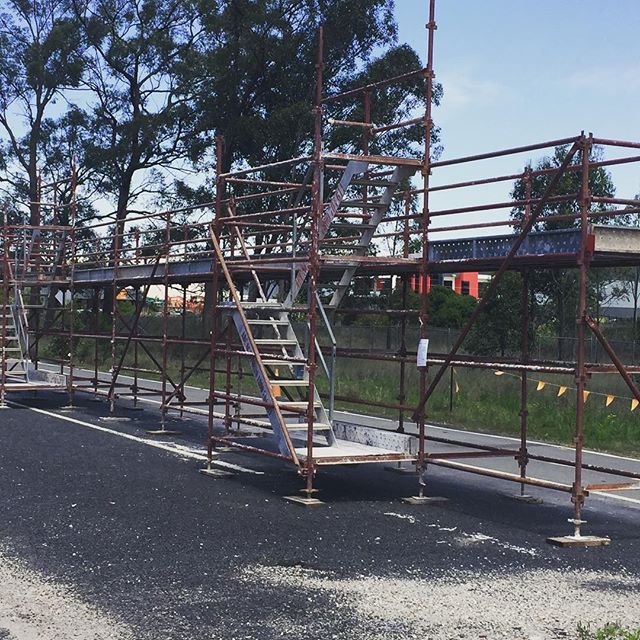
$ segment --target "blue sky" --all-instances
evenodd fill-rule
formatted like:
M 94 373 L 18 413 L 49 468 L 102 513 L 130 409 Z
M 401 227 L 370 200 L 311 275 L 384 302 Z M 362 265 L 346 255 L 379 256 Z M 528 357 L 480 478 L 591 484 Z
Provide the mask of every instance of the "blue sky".
M 437 79 L 444 87 L 444 100 L 434 112 L 435 122 L 442 127 L 443 157 L 454 157 L 576 135 L 582 130 L 604 138 L 640 140 L 640 0 L 436 0 L 435 70 Z M 396 0 L 396 15 L 399 27 L 399 40 L 411 44 L 424 58 L 426 50 L 425 24 L 427 20 L 428 0 Z M 467 167 L 434 176 L 434 184 L 513 172 L 538 155 L 529 153 L 509 160 L 477 162 L 472 173 Z M 612 170 L 618 197 L 630 198 L 640 191 L 640 164 Z M 508 189 L 503 187 L 464 193 L 455 203 L 487 201 L 503 197 Z M 453 202 L 443 196 L 434 206 L 453 206 Z

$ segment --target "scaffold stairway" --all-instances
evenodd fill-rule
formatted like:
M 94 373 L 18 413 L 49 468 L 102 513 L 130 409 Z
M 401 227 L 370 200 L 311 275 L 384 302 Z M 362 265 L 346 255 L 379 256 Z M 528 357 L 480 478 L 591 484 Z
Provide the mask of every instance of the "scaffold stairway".
M 14 305 L 9 300 L 5 300 L 0 308 L 0 344 L 2 351 L 2 369 L 5 373 L 7 380 L 13 383 L 29 383 L 29 376 L 28 357 L 27 352 L 28 346 L 27 342 L 26 317 L 24 310 L 21 306 L 21 298 L 20 291 L 16 289 Z
M 5 373 L 7 382 L 13 385 L 30 383 L 29 334 L 29 312 L 35 312 L 46 308 L 46 299 L 53 284 L 66 282 L 60 271 L 67 240 L 67 227 L 45 227 L 41 228 L 25 227 L 18 234 L 8 233 L 5 239 L 7 246 L 4 256 L 5 265 L 3 271 L 7 280 L 4 290 L 4 300 L 0 308 L 0 326 L 2 369 Z
M 335 442 L 335 436 L 326 410 L 314 386 L 311 404 L 309 377 L 304 354 L 290 321 L 289 314 L 282 303 L 268 301 L 258 279 L 254 276 L 260 300 L 255 302 L 243 302 L 235 285 L 218 240 L 212 226 L 211 237 L 218 262 L 223 271 L 232 299 L 226 306 L 231 312 L 234 324 L 244 351 L 249 353 L 250 366 L 264 403 L 268 421 L 251 420 L 249 424 L 271 428 L 275 434 L 280 452 L 298 461 L 294 440 L 307 439 L 308 421 L 307 411 L 310 405 L 313 412 L 312 425 L 314 444 L 321 446 L 332 446 Z M 241 240 L 241 247 L 247 256 L 246 247 Z M 262 337 L 255 337 L 256 330 Z
M 319 242 L 323 255 L 338 251 L 348 261 L 348 256 L 364 256 L 368 252 L 377 229 L 391 205 L 393 197 L 401 183 L 416 172 L 417 166 L 396 166 L 389 178 L 381 179 L 356 178 L 360 175 L 367 175 L 369 163 L 365 161 L 353 160 L 348 162 L 337 186 L 331 198 L 324 206 L 318 229 Z M 347 267 L 338 281 L 327 307 L 336 308 L 348 290 L 357 269 L 357 263 Z M 297 267 L 293 284 L 286 301 L 286 305 L 292 305 L 303 286 L 309 271 L 309 262 Z M 345 199 L 350 186 L 374 188 L 378 191 L 365 199 Z M 357 209 L 357 213 L 352 212 L 353 207 Z M 335 235 L 330 235 L 330 231 L 334 231 Z

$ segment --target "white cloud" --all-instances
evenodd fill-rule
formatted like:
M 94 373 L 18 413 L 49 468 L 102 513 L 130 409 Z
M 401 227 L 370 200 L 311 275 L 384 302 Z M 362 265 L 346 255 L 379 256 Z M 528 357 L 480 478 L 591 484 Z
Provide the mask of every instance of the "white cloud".
M 606 91 L 607 94 L 631 95 L 640 94 L 640 64 L 613 65 L 599 65 L 570 74 L 566 81 L 568 85 L 576 89 L 593 89 L 599 92 Z
M 499 83 L 493 80 L 481 77 L 480 71 L 468 66 L 460 68 L 447 70 L 438 74 L 437 80 L 442 83 L 444 90 L 444 95 L 441 106 L 446 110 L 462 110 L 472 105 L 481 106 L 489 105 L 503 99 L 507 90 Z

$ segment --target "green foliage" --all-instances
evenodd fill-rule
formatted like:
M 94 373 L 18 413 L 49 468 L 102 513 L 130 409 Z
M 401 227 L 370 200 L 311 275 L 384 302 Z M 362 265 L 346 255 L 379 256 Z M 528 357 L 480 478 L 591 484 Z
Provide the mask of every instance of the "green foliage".
M 615 623 L 606 623 L 603 627 L 593 630 L 590 625 L 586 625 L 579 623 L 577 627 L 578 640 L 640 640 L 640 627 L 634 630 L 623 627 Z
M 428 294 L 429 324 L 436 327 L 455 328 L 462 328 L 478 302 L 472 296 L 459 294 L 447 287 L 434 285 Z M 366 296 L 350 296 L 345 299 L 345 307 L 362 309 L 419 310 L 421 303 L 421 295 L 408 287 L 406 293 L 406 304 L 403 304 L 403 296 L 402 287 L 398 286 L 392 291 L 385 294 L 373 294 Z M 347 315 L 343 317 L 343 324 L 348 325 L 353 323 L 365 326 L 387 324 L 398 320 L 377 314 L 354 316 Z M 415 317 L 411 321 L 416 322 Z
M 538 219 L 534 226 L 535 231 L 546 231 L 580 226 L 578 220 L 545 220 L 545 217 L 560 215 L 574 215 L 580 213 L 579 200 L 581 185 L 581 171 L 565 171 L 551 196 L 572 195 L 576 197 L 565 201 L 545 203 Z M 589 189 L 593 196 L 614 196 L 615 190 L 609 171 L 603 167 L 596 167 L 589 170 Z M 555 147 L 553 156 L 544 157 L 535 164 L 534 171 L 556 169 L 564 162 L 569 150 L 569 145 Z M 531 194 L 533 198 L 541 198 L 556 174 L 552 172 L 533 176 L 531 180 Z M 513 200 L 522 201 L 526 199 L 527 188 L 525 179 L 520 179 L 515 184 L 511 195 Z M 593 146 L 590 151 L 589 160 L 595 162 L 602 159 L 603 153 L 601 147 Z M 524 206 L 518 206 L 511 210 L 511 218 L 522 221 L 525 211 Z M 607 210 L 608 205 L 601 203 L 590 203 L 590 212 Z M 570 166 L 579 166 L 581 162 L 581 152 L 577 152 L 570 162 Z
M 467 321 L 474 309 L 477 303 L 476 299 L 471 296 L 458 294 L 451 289 L 440 285 L 435 285 L 431 289 L 428 295 L 429 323 L 437 327 L 442 327 L 461 328 Z
M 403 296 L 402 285 L 398 286 L 385 296 L 383 298 L 384 302 L 382 303 L 389 309 L 405 309 L 417 310 L 420 308 L 421 300 L 421 295 L 411 288 L 407 286 L 406 297 L 406 305 L 403 304 Z
M 195 113 L 201 134 L 199 147 L 194 148 L 193 159 L 205 149 L 212 133 L 223 133 L 225 137 L 223 169 L 227 170 L 235 161 L 260 164 L 296 155 L 308 150 L 313 123 L 311 115 L 319 26 L 324 26 L 324 61 L 325 93 L 333 93 L 420 68 L 418 56 L 409 46 L 396 46 L 396 28 L 392 0 L 336 0 L 330 3 L 265 0 L 230 0 L 219 3 L 200 3 L 199 10 L 204 31 L 197 47 L 192 48 L 186 60 L 186 72 L 192 74 L 194 86 L 198 87 L 195 97 Z M 375 122 L 391 122 L 406 116 L 423 99 L 419 80 L 377 94 L 373 115 Z M 360 131 L 340 128 L 328 132 L 327 148 L 346 150 L 360 144 Z M 362 119 L 362 100 L 354 99 L 343 102 L 329 114 L 339 118 Z M 406 136 L 393 134 L 373 143 L 388 148 L 407 141 Z M 371 53 L 376 47 L 388 49 L 380 58 L 371 61 Z M 439 99 L 439 87 L 435 97 Z
M 178 69 L 186 51 L 194 44 L 196 37 L 194 26 L 195 14 L 192 3 L 179 0 L 76 0 L 74 4 L 75 14 L 80 22 L 88 42 L 88 69 L 83 81 L 90 95 L 89 106 L 78 119 L 85 131 L 79 138 L 83 145 L 84 162 L 93 169 L 89 177 L 94 187 L 104 196 L 110 197 L 116 204 L 118 219 L 125 218 L 128 206 L 138 197 L 149 192 L 150 184 L 160 178 L 152 172 L 161 167 L 167 167 L 187 155 L 187 142 L 193 138 L 192 118 L 185 94 L 184 80 Z M 140 171 L 144 171 L 146 180 L 138 181 L 133 179 Z
M 119 314 L 128 316 L 134 314 L 135 310 L 135 305 L 132 301 L 128 300 L 119 300 L 117 303 L 117 310 Z
M 530 280 L 533 299 L 532 315 L 538 323 L 548 323 L 554 327 L 557 336 L 572 337 L 575 333 L 575 323 L 578 287 L 577 282 L 577 272 L 561 269 L 537 269 L 532 271 Z M 574 216 L 580 212 L 579 196 L 581 189 L 581 171 L 566 171 L 562 176 L 552 196 L 574 196 L 568 200 L 545 203 L 533 228 L 536 231 L 551 231 L 579 226 L 579 220 L 547 220 L 552 216 Z M 600 308 L 611 293 L 609 286 L 619 278 L 619 272 L 614 269 L 599 269 L 597 273 L 590 273 L 588 283 L 591 314 L 598 318 Z M 609 197 L 616 193 L 609 171 L 602 167 L 590 168 L 588 179 L 591 195 Z M 553 155 L 540 159 L 533 168 L 537 170 L 557 169 L 565 159 L 569 150 L 569 145 L 556 147 Z M 552 172 L 534 176 L 531 180 L 531 198 L 541 198 L 556 174 Z M 526 179 L 521 179 L 516 182 L 511 195 L 515 201 L 525 200 L 527 193 Z M 559 337 L 557 345 L 557 358 L 562 360 L 571 357 L 566 343 Z M 593 145 L 590 151 L 589 161 L 595 162 L 603 158 L 602 148 Z M 605 224 L 611 223 L 620 224 L 628 221 L 628 216 L 613 217 L 595 221 Z M 522 220 L 525 213 L 524 205 L 512 208 L 511 217 L 516 220 Z M 606 211 L 610 205 L 591 202 L 590 212 Z M 581 151 L 572 157 L 570 166 L 579 166 L 581 162 Z M 617 297 L 621 297 L 622 293 L 618 292 Z
M 485 355 L 494 355 L 499 354 L 503 356 L 508 352 L 514 352 L 520 348 L 522 311 L 521 307 L 522 285 L 522 276 L 516 272 L 506 272 L 493 296 L 487 303 L 482 313 L 469 334 L 466 346 L 473 353 Z
M 30 202 L 37 199 L 38 164 L 45 162 L 44 151 L 41 141 L 48 111 L 62 91 L 79 87 L 85 67 L 83 35 L 80 26 L 66 3 L 58 0 L 7 0 L 0 15 L 0 128 L 4 134 L 4 148 L 0 150 L 3 179 L 19 194 L 27 195 Z M 31 223 L 36 224 L 35 211 L 32 207 Z

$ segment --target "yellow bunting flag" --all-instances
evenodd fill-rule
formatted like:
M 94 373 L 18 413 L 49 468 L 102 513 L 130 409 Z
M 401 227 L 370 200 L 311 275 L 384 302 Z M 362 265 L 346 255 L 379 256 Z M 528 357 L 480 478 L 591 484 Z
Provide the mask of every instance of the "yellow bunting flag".
M 615 396 L 611 395 L 607 395 L 606 401 L 605 402 L 605 406 L 607 407 L 612 404 L 612 403 L 615 399 Z
M 637 399 L 633 398 L 631 402 L 631 411 L 633 411 L 637 408 L 640 403 Z
M 537 391 L 541 391 L 545 387 L 546 383 L 543 381 L 539 381 L 536 389 Z
M 558 397 L 562 396 L 567 390 L 567 387 L 565 386 L 560 386 L 560 387 L 557 394 Z
M 583 392 L 583 401 L 585 402 L 587 401 L 589 396 L 591 392 L 586 390 L 584 391 Z
M 456 381 L 455 386 L 455 392 L 458 393 L 459 393 L 460 389 L 458 384 Z
M 504 375 L 504 372 L 499 370 L 494 372 L 496 376 L 500 376 Z

